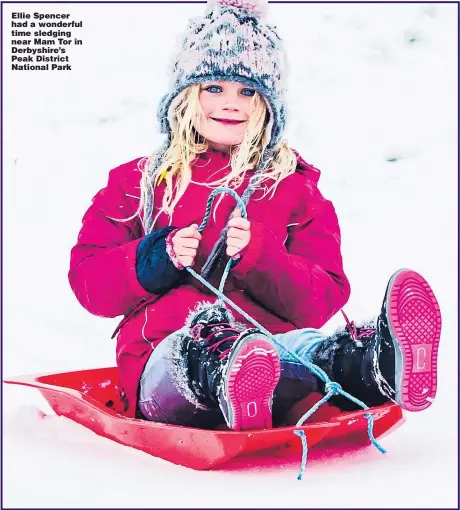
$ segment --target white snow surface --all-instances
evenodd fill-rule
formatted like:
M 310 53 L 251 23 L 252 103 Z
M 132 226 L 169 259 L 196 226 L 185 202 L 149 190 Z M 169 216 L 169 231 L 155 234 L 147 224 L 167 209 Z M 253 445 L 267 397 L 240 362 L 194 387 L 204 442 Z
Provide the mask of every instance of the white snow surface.
M 341 224 L 345 268 L 352 284 L 352 295 L 344 310 L 357 321 L 378 313 L 388 278 L 400 267 L 413 267 L 430 281 L 444 314 L 437 399 L 426 412 L 406 415 L 406 424 L 380 441 L 389 452 L 384 456 L 370 446 L 344 455 L 334 450 L 321 455 L 312 451 L 303 482 L 296 479 L 300 460 L 275 459 L 272 468 L 242 460 L 234 468 L 200 472 L 181 467 L 103 438 L 52 411 L 36 390 L 3 385 L 3 503 L 4 507 L 61 508 L 256 507 L 349 508 L 458 507 L 457 306 L 457 110 L 457 5 L 451 4 L 271 4 L 268 16 L 284 39 L 289 60 L 287 139 L 308 161 L 323 171 L 319 189 L 335 204 Z M 83 215 L 91 199 L 106 182 L 109 169 L 153 151 L 162 141 L 156 121 L 156 107 L 168 87 L 166 72 L 178 33 L 185 28 L 188 18 L 203 14 L 205 4 L 3 4 L 4 39 L 3 80 L 3 377 L 115 365 L 115 344 L 109 337 L 119 320 L 92 316 L 78 304 L 67 281 L 70 248 L 75 244 Z M 12 12 L 65 12 L 85 26 L 71 31 L 84 45 L 70 48 L 72 72 L 11 72 L 10 67 L 10 24 Z M 344 321 L 339 313 L 323 329 L 328 333 Z

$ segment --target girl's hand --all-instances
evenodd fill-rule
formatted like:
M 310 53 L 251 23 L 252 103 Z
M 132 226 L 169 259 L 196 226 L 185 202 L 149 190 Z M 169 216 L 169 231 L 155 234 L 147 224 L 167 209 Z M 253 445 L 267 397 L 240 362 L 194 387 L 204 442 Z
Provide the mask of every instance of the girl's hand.
M 176 259 L 185 267 L 191 267 L 194 265 L 198 247 L 202 238 L 201 234 L 198 230 L 198 224 L 192 224 L 191 226 L 178 230 L 172 239 L 173 250 L 174 250 Z
M 250 222 L 242 217 L 241 210 L 237 208 L 228 223 L 229 229 L 227 233 L 227 245 L 226 254 L 231 257 L 233 257 L 242 250 L 249 244 L 251 236 L 250 229 Z

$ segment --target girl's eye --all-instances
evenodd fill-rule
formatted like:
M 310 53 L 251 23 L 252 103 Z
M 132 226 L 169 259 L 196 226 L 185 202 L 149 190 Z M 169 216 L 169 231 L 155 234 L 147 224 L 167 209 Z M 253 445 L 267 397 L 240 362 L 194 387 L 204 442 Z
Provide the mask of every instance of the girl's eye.
M 210 86 L 205 89 L 205 90 L 210 92 L 212 93 L 221 91 L 221 87 L 215 86 Z
M 250 97 L 254 95 L 255 94 L 255 90 L 251 89 L 243 89 L 242 92 L 242 94 Z

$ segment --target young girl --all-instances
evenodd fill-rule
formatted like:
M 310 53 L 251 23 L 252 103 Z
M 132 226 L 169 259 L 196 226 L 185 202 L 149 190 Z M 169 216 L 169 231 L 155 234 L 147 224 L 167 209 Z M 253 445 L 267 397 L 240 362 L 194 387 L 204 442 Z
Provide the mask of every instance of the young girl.
M 106 317 L 125 316 L 117 329 L 117 361 L 126 415 L 173 424 L 212 428 L 226 424 L 231 430 L 266 428 L 282 423 L 291 406 L 314 391 L 324 391 L 323 383 L 281 346 L 320 367 L 345 390 L 371 407 L 393 400 L 413 412 L 427 408 L 435 397 L 437 353 L 442 319 L 435 296 L 423 277 L 411 270 L 400 270 L 389 280 L 378 321 L 357 328 L 352 323 L 328 338 L 318 330 L 347 303 L 351 289 L 342 265 L 340 230 L 333 205 L 318 191 L 319 170 L 309 164 L 282 139 L 285 122 L 283 53 L 276 29 L 264 22 L 261 5 L 240 0 L 220 0 L 220 4 L 209 4 L 204 18 L 190 21 L 173 68 L 171 90 L 162 100 L 158 116 L 167 141 L 151 156 L 126 163 L 110 171 L 107 187 L 97 193 L 84 217 L 76 246 L 72 249 L 69 281 L 78 300 L 89 312 Z M 217 287 L 230 256 L 234 260 L 223 293 L 273 335 L 278 344 L 237 313 L 216 302 L 216 296 L 185 269 L 188 265 Z M 247 211 L 247 220 L 229 194 L 220 194 L 205 229 L 199 229 L 211 191 L 218 186 L 232 188 L 242 199 Z M 340 396 L 334 402 L 345 410 L 354 406 Z

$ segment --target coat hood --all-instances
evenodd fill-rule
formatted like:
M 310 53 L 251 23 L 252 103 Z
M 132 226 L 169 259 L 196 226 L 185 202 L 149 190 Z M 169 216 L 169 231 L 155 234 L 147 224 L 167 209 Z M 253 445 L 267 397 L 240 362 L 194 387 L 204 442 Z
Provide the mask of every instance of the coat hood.
M 321 171 L 317 168 L 310 164 L 305 161 L 299 153 L 295 149 L 291 149 L 295 155 L 297 160 L 297 164 L 296 171 L 307 177 L 316 185 L 318 182 L 321 175 Z M 222 160 L 228 163 L 229 159 L 229 154 L 224 152 L 211 148 L 206 152 L 199 155 L 198 158 L 203 159 L 210 163 L 214 163 L 217 167 L 222 164 Z
M 296 150 L 292 149 L 297 159 L 297 166 L 296 171 L 304 175 L 310 179 L 313 183 L 317 185 L 321 175 L 321 171 L 312 165 L 306 162 L 300 155 Z

